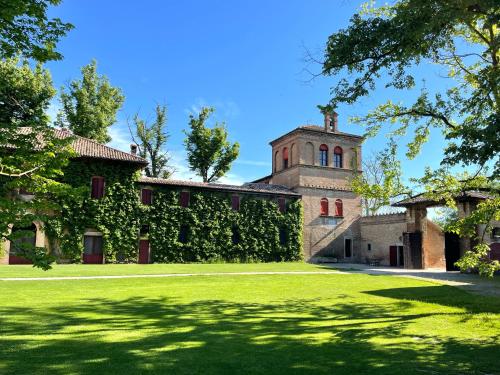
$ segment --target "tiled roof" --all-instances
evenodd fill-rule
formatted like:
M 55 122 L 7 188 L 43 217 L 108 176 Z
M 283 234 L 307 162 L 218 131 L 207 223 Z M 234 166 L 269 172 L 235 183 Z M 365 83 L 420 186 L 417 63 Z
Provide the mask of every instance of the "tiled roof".
M 279 195 L 284 195 L 300 197 L 300 195 L 294 192 L 286 187 L 281 185 L 277 185 L 257 183 L 247 183 L 243 185 L 234 185 L 211 183 L 197 182 L 191 181 L 175 180 L 147 177 L 140 177 L 138 182 L 144 184 L 169 186 L 184 187 L 189 187 L 206 189 L 223 191 L 240 192 L 255 193 Z
M 141 157 L 125 152 L 113 148 L 105 145 L 93 140 L 72 134 L 70 131 L 62 129 L 55 128 L 54 131 L 56 137 L 63 139 L 70 137 L 74 138 L 71 145 L 78 157 L 87 158 L 100 159 L 129 162 L 143 165 L 147 165 L 147 161 Z M 27 127 L 23 127 L 19 129 L 21 134 L 31 134 L 31 128 Z
M 306 131 L 311 131 L 330 135 L 335 136 L 339 136 L 353 138 L 362 139 L 365 137 L 357 135 L 338 131 L 336 132 L 326 132 L 323 126 L 316 125 L 310 124 L 306 124 L 298 127 L 285 134 L 278 137 L 270 142 L 271 145 L 277 141 L 292 134 L 296 132 Z
M 438 205 L 444 202 L 436 201 L 428 198 L 423 192 L 410 198 L 405 199 L 395 203 L 391 206 L 398 207 L 405 207 L 417 204 L 421 204 L 429 206 L 434 205 Z M 466 200 L 470 198 L 483 200 L 486 199 L 491 199 L 495 196 L 487 191 L 472 190 L 461 193 L 454 198 L 460 200 Z

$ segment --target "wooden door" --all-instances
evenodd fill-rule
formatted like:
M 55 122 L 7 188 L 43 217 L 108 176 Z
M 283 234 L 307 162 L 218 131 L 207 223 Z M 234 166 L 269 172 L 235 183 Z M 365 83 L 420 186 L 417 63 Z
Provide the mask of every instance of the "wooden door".
M 390 246 L 390 266 L 392 267 L 396 267 L 397 265 L 397 246 Z
M 149 263 L 150 253 L 149 255 L 150 249 L 150 245 L 149 240 L 140 239 L 139 244 L 139 254 L 138 263 L 141 264 L 147 264 Z

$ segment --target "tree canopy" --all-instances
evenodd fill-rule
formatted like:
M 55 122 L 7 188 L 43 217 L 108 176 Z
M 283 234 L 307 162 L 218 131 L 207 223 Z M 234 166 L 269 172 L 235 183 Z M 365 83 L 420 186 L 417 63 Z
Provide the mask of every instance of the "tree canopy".
M 230 168 L 233 161 L 238 157 L 239 151 L 239 144 L 236 142 L 232 144 L 227 140 L 228 134 L 224 124 L 222 123 L 217 123 L 211 128 L 206 127 L 205 122 L 216 109 L 209 107 L 204 107 L 197 116 L 190 114 L 190 132 L 185 131 L 187 136 L 184 142 L 185 144 L 188 156 L 188 162 L 191 169 L 201 176 L 204 182 L 214 182 L 226 174 Z
M 366 136 L 373 136 L 383 129 L 390 129 L 392 139 L 414 133 L 406 153 L 409 158 L 417 157 L 422 146 L 429 138 L 431 128 L 440 129 L 446 141 L 441 167 L 436 170 L 427 169 L 424 176 L 412 179 L 426 194 L 454 206 L 453 196 L 466 189 L 488 188 L 493 198 L 480 205 L 475 216 L 476 224 L 485 224 L 492 220 L 500 220 L 500 211 L 495 209 L 499 200 L 496 182 L 500 176 L 500 73 L 499 69 L 500 53 L 500 8 L 497 0 L 397 0 L 393 4 L 376 7 L 372 1 L 351 18 L 349 25 L 330 36 L 327 43 L 322 73 L 338 79 L 332 90 L 332 97 L 325 109 L 333 109 L 341 104 L 352 104 L 371 94 L 378 86 L 403 91 L 407 90 L 420 92 L 415 102 L 389 101 L 352 120 L 367 127 Z M 418 82 L 418 68 L 428 63 L 438 65 L 450 79 L 441 91 L 431 92 Z M 404 185 L 396 186 L 400 179 L 393 178 L 388 189 L 379 189 L 380 203 L 387 203 L 389 195 L 396 196 L 409 191 Z M 469 253 L 474 255 L 481 272 L 490 274 L 500 267 L 498 262 L 482 263 L 485 247 L 477 247 Z M 376 192 L 376 188 L 358 179 L 355 191 L 363 195 Z M 468 234 L 466 220 L 460 220 L 454 231 L 462 235 Z M 454 166 L 469 167 L 469 172 L 454 174 L 449 171 Z M 386 172 L 390 177 L 395 171 L 385 167 Z M 470 261 L 463 267 L 471 267 L 475 261 Z
M 10 58 L 21 55 L 39 62 L 45 62 L 49 60 L 60 60 L 63 56 L 54 48 L 61 37 L 65 36 L 67 32 L 73 28 L 72 24 L 63 22 L 58 18 L 48 18 L 47 14 L 47 10 L 50 5 L 57 5 L 62 1 L 58 0 L 0 0 L 0 56 L 3 58 Z
M 26 236 L 21 230 L 15 233 L 11 232 L 11 225 L 15 228 L 25 228 L 37 220 L 44 221 L 49 210 L 57 209 L 51 198 L 66 191 L 65 186 L 56 182 L 71 153 L 69 145 L 71 138 L 61 139 L 48 124 L 50 120 L 46 114 L 50 101 L 56 92 L 52 85 L 52 81 L 49 72 L 38 65 L 33 70 L 27 62 L 20 62 L 15 59 L 0 60 L 0 143 L 3 147 L 0 153 L 0 221 L 0 237 L 11 240 L 11 251 L 34 261 L 35 264 L 44 268 L 49 268 L 50 258 L 45 255 L 45 249 L 38 249 L 26 245 L 17 249 L 12 248 L 16 236 Z M 19 189 L 33 193 L 32 199 L 24 200 L 18 197 Z
M 120 89 L 112 86 L 106 76 L 97 74 L 97 62 L 93 60 L 81 69 L 82 76 L 82 80 L 73 80 L 69 85 L 67 93 L 63 87 L 61 90 L 61 97 L 62 109 L 58 115 L 56 124 L 60 126 L 67 127 L 72 130 L 74 134 L 95 140 L 101 143 L 108 143 L 111 139 L 108 133 L 108 128 L 116 122 L 116 116 L 124 101 L 124 97 Z
M 167 121 L 167 106 L 156 105 L 155 112 L 156 117 L 153 123 L 149 124 L 137 114 L 133 117 L 134 130 L 130 129 L 132 137 L 138 147 L 139 155 L 150 162 L 145 169 L 146 176 L 153 177 L 169 178 L 173 171 L 169 163 L 171 158 L 165 148 L 166 143 L 169 137 L 165 129 Z

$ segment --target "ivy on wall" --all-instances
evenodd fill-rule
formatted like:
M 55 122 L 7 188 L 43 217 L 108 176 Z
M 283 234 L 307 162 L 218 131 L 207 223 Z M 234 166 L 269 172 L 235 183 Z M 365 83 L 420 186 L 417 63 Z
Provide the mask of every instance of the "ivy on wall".
M 75 188 L 77 193 L 64 199 L 62 210 L 46 222 L 45 229 L 54 249 L 58 247 L 61 257 L 73 262 L 80 262 L 83 250 L 83 237 L 86 229 L 93 229 L 103 234 L 104 253 L 106 262 L 137 262 L 141 226 L 147 226 L 151 249 L 151 262 L 160 262 L 255 261 L 282 261 L 299 260 L 302 256 L 302 206 L 299 200 L 288 200 L 286 212 L 280 214 L 276 202 L 260 196 L 241 194 L 240 211 L 233 211 L 231 205 L 231 193 L 191 190 L 189 207 L 179 207 L 179 189 L 165 186 L 155 187 L 152 206 L 141 205 L 139 198 L 140 189 L 135 182 L 138 174 L 134 167 L 124 164 L 78 160 L 71 162 L 64 174 L 64 180 Z M 105 176 L 105 196 L 99 200 L 90 198 L 90 183 L 92 176 Z

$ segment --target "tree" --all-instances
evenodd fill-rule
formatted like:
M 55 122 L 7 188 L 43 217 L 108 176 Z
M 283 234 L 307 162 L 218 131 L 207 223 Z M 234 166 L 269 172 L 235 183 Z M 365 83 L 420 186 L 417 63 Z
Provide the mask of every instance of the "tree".
M 0 237 L 11 241 L 11 250 L 14 250 L 20 255 L 32 260 L 35 265 L 46 269 L 50 267 L 51 258 L 46 255 L 44 248 L 35 248 L 26 244 L 14 249 L 17 239 L 28 234 L 22 231 L 12 232 L 10 228 L 26 228 L 36 221 L 45 221 L 48 212 L 57 208 L 53 198 L 60 194 L 67 194 L 66 187 L 56 181 L 71 154 L 69 147 L 70 138 L 60 139 L 49 125 L 49 119 L 46 112 L 51 100 L 55 93 L 49 72 L 38 65 L 32 70 L 27 62 L 20 63 L 15 59 L 0 60 L 0 143 L 3 147 L 0 153 Z M 16 193 L 20 188 L 35 194 L 31 200 L 20 199 Z
M 194 171 L 203 178 L 203 182 L 215 182 L 229 170 L 232 163 L 238 156 L 239 152 L 239 144 L 236 142 L 232 144 L 227 140 L 227 131 L 224 124 L 216 123 L 212 129 L 206 127 L 205 122 L 215 110 L 211 107 L 203 107 L 198 115 L 190 115 L 190 119 L 189 123 L 191 130 L 190 132 L 184 131 L 187 136 L 184 142 L 187 152 L 190 169 Z
M 134 131 L 128 126 L 133 140 L 138 146 L 139 155 L 145 159 L 150 163 L 145 169 L 146 176 L 153 177 L 169 178 L 173 174 L 173 169 L 169 166 L 170 158 L 169 153 L 163 149 L 169 137 L 165 130 L 167 119 L 167 110 L 166 106 L 157 105 L 155 110 L 156 112 L 156 120 L 150 125 L 137 114 L 133 117 Z M 137 142 L 134 136 L 134 132 L 139 141 Z
M 56 182 L 55 178 L 59 176 L 71 153 L 68 145 L 71 139 L 59 139 L 50 127 L 46 113 L 51 99 L 55 93 L 49 73 L 38 64 L 33 70 L 25 60 L 21 62 L 13 57 L 29 58 L 39 63 L 61 59 L 62 55 L 55 50 L 55 45 L 73 26 L 57 18 L 48 19 L 46 12 L 49 5 L 58 5 L 60 0 L 9 0 L 0 2 L 0 146 L 0 238 L 11 241 L 11 247 L 19 247 L 15 251 L 32 260 L 35 266 L 48 269 L 52 260 L 43 249 L 24 244 L 17 246 L 15 239 L 28 235 L 23 230 L 12 232 L 11 228 L 24 228 L 32 224 L 35 219 L 43 221 L 48 211 L 58 209 L 51 198 L 65 192 L 65 186 Z M 18 198 L 15 192 L 22 188 L 36 194 L 31 200 L 25 201 Z
M 437 171 L 426 170 L 425 176 L 416 180 L 430 197 L 444 200 L 453 207 L 453 195 L 470 188 L 489 188 L 493 197 L 482 205 L 483 215 L 475 215 L 478 225 L 488 219 L 499 219 L 500 213 L 496 211 L 500 197 L 492 185 L 500 175 L 500 143 L 497 138 L 500 131 L 500 73 L 499 69 L 500 53 L 500 33 L 498 25 L 500 17 L 500 8 L 497 0 L 401 0 L 378 8 L 369 5 L 351 18 L 349 26 L 331 35 L 327 43 L 322 73 L 327 76 L 338 76 L 344 72 L 349 74 L 347 78 L 340 78 L 332 91 L 332 97 L 325 109 L 330 110 L 343 103 L 351 104 L 369 95 L 381 81 L 389 88 L 400 90 L 418 90 L 415 72 L 421 66 L 429 63 L 438 64 L 451 79 L 446 90 L 432 94 L 424 86 L 414 103 L 406 104 L 389 101 L 378 106 L 368 113 L 352 120 L 367 126 L 367 137 L 378 133 L 385 124 L 399 125 L 391 133 L 396 136 L 401 136 L 413 130 L 415 136 L 408 146 L 407 155 L 411 159 L 417 156 L 422 145 L 427 141 L 432 127 L 439 129 L 447 141 L 441 166 Z M 476 265 L 483 273 L 490 274 L 500 267 L 498 262 L 484 263 L 478 255 Z M 450 167 L 461 165 L 477 169 L 474 174 L 451 175 Z M 464 223 L 454 229 L 462 236 L 469 234 Z M 484 254 L 484 246 L 470 251 Z M 369 187 L 365 186 L 357 191 L 362 194 Z
M 74 134 L 95 140 L 101 143 L 108 143 L 111 139 L 108 133 L 108 128 L 116 122 L 116 115 L 125 100 L 120 89 L 112 86 L 106 77 L 97 73 L 97 63 L 92 59 L 91 63 L 81 68 L 82 80 L 75 80 L 70 83 L 67 92 L 62 87 L 60 96 L 62 109 L 59 113 L 56 123 L 58 126 L 67 127 L 72 130 Z
M 21 55 L 39 62 L 45 62 L 51 60 L 60 60 L 63 56 L 55 50 L 55 45 L 61 37 L 65 36 L 67 32 L 73 28 L 72 24 L 62 22 L 59 18 L 48 19 L 47 14 L 48 5 L 56 5 L 60 4 L 60 0 L 0 0 L 0 56 L 3 58 L 10 58 Z
M 370 157 L 362 159 L 363 173 L 355 173 L 350 183 L 354 191 L 358 192 L 362 192 L 362 208 L 365 215 L 374 214 L 381 208 L 390 204 L 395 197 L 402 196 L 407 196 L 412 193 L 406 188 L 401 180 L 401 167 L 396 155 L 396 146 L 393 140 L 383 152 L 373 153 Z

